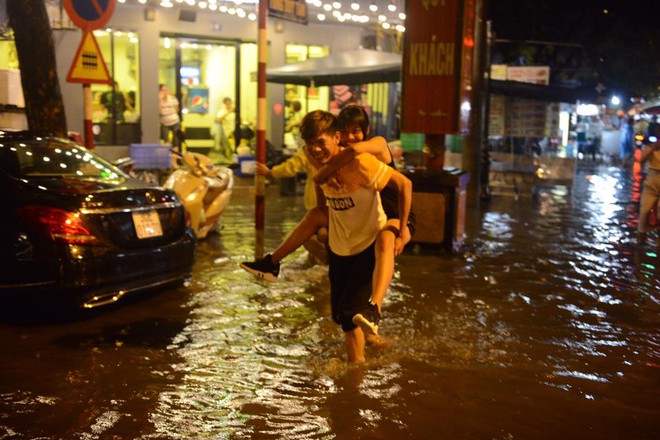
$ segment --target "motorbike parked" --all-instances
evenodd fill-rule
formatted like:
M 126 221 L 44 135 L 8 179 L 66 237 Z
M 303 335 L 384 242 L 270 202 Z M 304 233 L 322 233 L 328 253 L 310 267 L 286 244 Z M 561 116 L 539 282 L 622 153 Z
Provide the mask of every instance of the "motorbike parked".
M 181 200 L 190 218 L 191 226 L 195 232 L 198 239 L 205 238 L 209 232 L 217 230 L 220 226 L 222 213 L 229 202 L 233 186 L 233 171 L 229 168 L 215 165 L 208 157 L 200 153 L 188 152 L 181 154 L 172 152 L 180 159 L 175 162 L 175 169 L 168 177 L 163 185 L 166 188 L 174 190 Z

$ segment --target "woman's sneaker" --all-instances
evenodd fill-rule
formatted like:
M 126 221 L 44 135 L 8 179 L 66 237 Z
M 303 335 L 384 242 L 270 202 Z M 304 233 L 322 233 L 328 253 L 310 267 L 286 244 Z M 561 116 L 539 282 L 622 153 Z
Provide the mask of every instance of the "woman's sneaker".
M 380 314 L 378 308 L 376 304 L 370 303 L 368 307 L 361 312 L 353 316 L 352 322 L 361 328 L 365 334 L 370 335 L 378 335 L 378 325 L 380 318 Z
M 280 263 L 276 264 L 272 262 L 271 254 L 267 254 L 264 258 L 251 262 L 241 262 L 240 267 L 257 277 L 268 281 L 275 282 L 279 274 L 280 268 Z

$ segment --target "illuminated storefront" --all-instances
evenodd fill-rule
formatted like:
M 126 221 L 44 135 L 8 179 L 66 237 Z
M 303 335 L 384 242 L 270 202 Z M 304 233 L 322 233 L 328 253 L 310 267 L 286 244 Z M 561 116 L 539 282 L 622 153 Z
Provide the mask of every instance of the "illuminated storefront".
M 239 4 L 221 0 L 208 2 L 137 0 L 118 0 L 113 15 L 103 28 L 93 32 L 114 85 L 92 84 L 93 112 L 92 116 L 95 146 L 111 150 L 116 146 L 127 146 L 131 143 L 160 143 L 158 86 L 165 83 L 180 102 L 182 122 L 189 144 L 202 148 L 217 148 L 219 124 L 216 119 L 225 99 L 231 99 L 236 113 L 236 141 L 254 131 L 257 111 L 257 39 L 256 2 L 245 1 Z M 267 25 L 267 65 L 275 67 L 363 47 L 383 46 L 383 50 L 391 50 L 403 31 L 401 24 L 405 18 L 399 10 L 370 9 L 357 11 L 336 1 L 329 12 L 326 5 L 307 3 L 308 19 L 297 21 L 269 17 Z M 52 27 L 57 61 L 57 71 L 65 106 L 67 124 L 70 131 L 84 133 L 83 89 L 80 83 L 67 83 L 66 78 L 81 42 L 82 31 L 71 22 L 59 0 L 47 0 L 46 4 Z M 332 110 L 334 101 L 346 95 L 341 89 L 267 83 L 266 139 L 278 148 L 286 144 L 285 129 L 293 113 L 290 102 L 299 101 L 301 114 L 316 109 Z M 383 83 L 349 87 L 355 102 L 366 104 L 372 109 L 376 126 L 387 116 L 387 107 L 396 108 L 395 102 L 388 98 L 390 88 L 397 96 L 399 90 Z M 2 53 L 8 57 L 12 52 L 3 49 Z M 7 66 L 8 60 L 0 59 L 0 63 Z M 5 44 L 12 44 L 10 35 Z
M 160 125 L 158 111 L 158 86 L 165 83 L 180 102 L 183 129 L 191 146 L 210 150 L 218 148 L 219 123 L 215 121 L 226 97 L 232 100 L 236 113 L 236 141 L 254 131 L 257 112 L 257 22 L 251 16 L 196 9 L 194 14 L 183 13 L 184 9 L 156 7 L 128 1 L 118 3 L 112 18 L 105 29 L 94 32 L 108 69 L 116 83 L 114 87 L 103 85 L 93 85 L 95 143 L 101 147 L 116 145 L 125 146 L 133 142 L 160 143 Z M 270 18 L 268 24 L 268 65 L 277 66 L 354 48 L 361 44 L 366 30 L 360 27 L 337 24 L 301 24 Z M 82 86 L 64 82 L 82 33 L 63 23 L 60 28 L 54 27 L 58 65 L 69 130 L 83 132 Z M 278 147 L 284 145 L 284 131 L 288 114 L 286 91 L 292 89 L 280 84 L 268 84 L 267 140 Z M 303 112 L 319 108 L 328 109 L 330 88 L 309 88 L 293 86 L 296 97 L 300 100 Z
M 94 34 L 109 73 L 114 80 L 113 86 L 97 84 L 92 84 L 93 110 L 93 130 L 95 135 L 94 144 L 99 145 L 117 145 L 135 143 L 139 143 L 141 138 L 140 121 L 141 110 L 140 105 L 140 84 L 139 37 L 137 33 L 118 29 L 96 30 Z

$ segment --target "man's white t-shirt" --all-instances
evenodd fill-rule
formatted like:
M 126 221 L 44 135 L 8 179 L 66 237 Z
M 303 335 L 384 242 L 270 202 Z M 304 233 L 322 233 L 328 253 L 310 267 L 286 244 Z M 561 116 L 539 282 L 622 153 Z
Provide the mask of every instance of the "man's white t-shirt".
M 326 183 L 321 186 L 325 195 L 329 218 L 329 246 L 334 253 L 341 256 L 355 255 L 361 252 L 374 242 L 379 232 L 386 224 L 387 218 L 381 205 L 379 192 L 384 188 L 394 172 L 392 168 L 381 162 L 370 154 L 360 154 L 350 163 L 338 170 L 337 174 L 338 188 Z
M 180 122 L 178 111 L 178 101 L 176 97 L 172 95 L 167 95 L 167 99 L 159 101 L 159 107 L 160 123 L 165 126 L 169 127 L 174 125 Z

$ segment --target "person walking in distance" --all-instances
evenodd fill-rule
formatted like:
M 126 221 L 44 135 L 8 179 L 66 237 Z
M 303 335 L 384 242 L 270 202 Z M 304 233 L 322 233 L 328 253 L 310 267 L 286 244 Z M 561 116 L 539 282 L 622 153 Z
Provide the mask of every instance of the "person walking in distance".
M 170 94 L 166 85 L 161 83 L 159 86 L 159 112 L 161 128 L 161 138 L 163 142 L 168 143 L 171 135 L 172 137 L 172 146 L 178 150 L 179 145 L 178 132 L 180 131 L 181 123 L 179 115 L 179 103 L 176 97 Z
M 236 122 L 236 115 L 232 99 L 228 97 L 225 97 L 222 102 L 223 106 L 218 112 L 216 116 L 216 121 L 218 125 L 219 134 L 218 141 L 218 146 L 222 154 L 226 157 L 231 158 L 235 148 L 234 134 Z
M 638 235 L 637 240 L 640 245 L 646 243 L 647 235 L 653 228 L 648 221 L 649 214 L 655 204 L 657 206 L 660 196 L 660 143 L 658 139 L 660 136 L 660 131 L 656 124 L 654 134 L 649 133 L 640 160 L 642 166 L 648 162 L 647 174 L 644 180 L 640 204 L 638 227 Z

